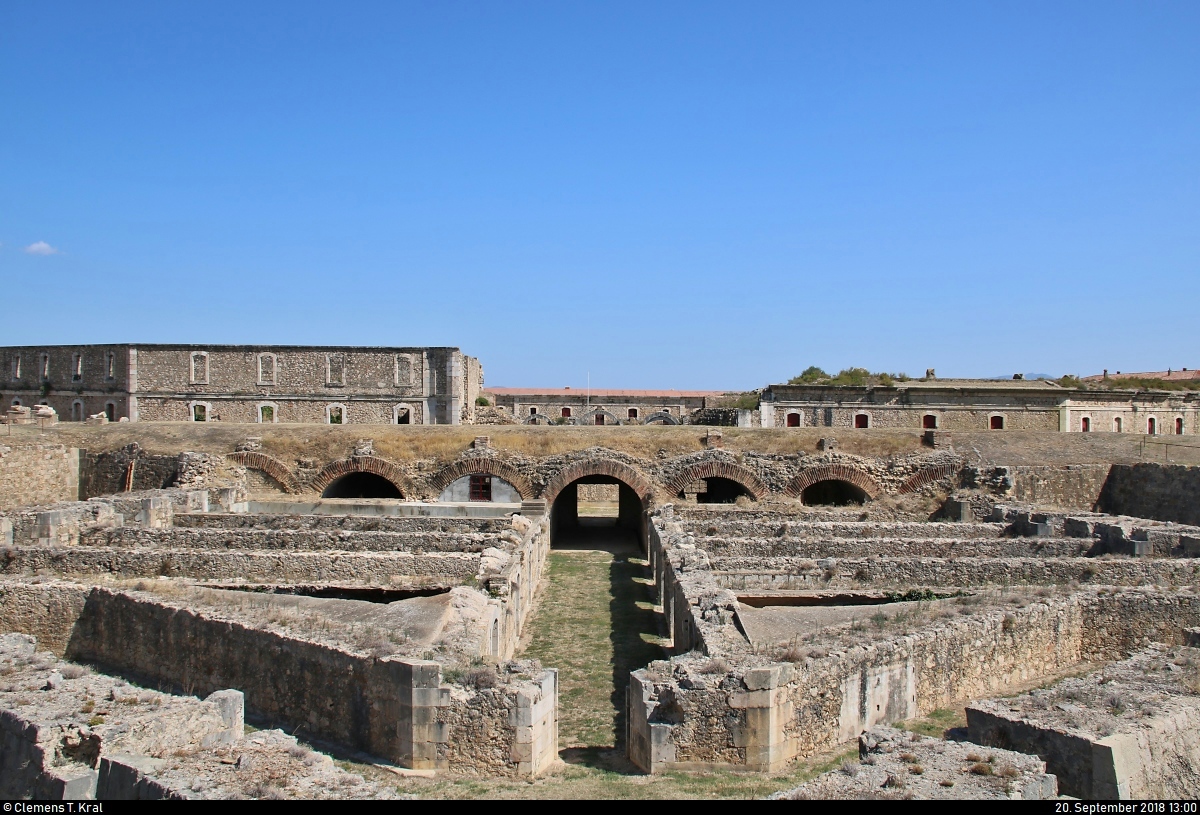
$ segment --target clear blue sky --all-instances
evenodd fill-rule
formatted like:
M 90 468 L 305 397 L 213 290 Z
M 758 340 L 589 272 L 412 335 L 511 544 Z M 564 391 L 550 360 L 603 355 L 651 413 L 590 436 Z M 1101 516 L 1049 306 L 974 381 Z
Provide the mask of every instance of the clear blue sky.
M 0 13 L 0 344 L 119 341 L 457 346 L 482 359 L 490 385 L 582 385 L 589 370 L 594 387 L 748 388 L 785 379 L 809 365 L 972 376 L 1200 367 L 1200 2 L 805 3 L 505 2 L 7 2 Z

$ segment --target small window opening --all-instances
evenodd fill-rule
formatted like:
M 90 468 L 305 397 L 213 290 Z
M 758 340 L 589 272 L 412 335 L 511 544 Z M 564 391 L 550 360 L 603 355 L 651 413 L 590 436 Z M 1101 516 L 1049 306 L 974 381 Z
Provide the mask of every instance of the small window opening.
M 343 409 L 339 406 L 330 406 L 328 413 L 328 422 L 331 424 L 343 424 Z
M 538 410 L 537 407 L 530 407 L 529 410 L 529 416 L 533 416 L 538 414 Z
M 628 418 L 632 420 L 638 419 L 638 408 L 628 408 Z
M 487 475 L 471 475 L 469 487 L 469 500 L 490 502 L 492 499 L 492 488 L 491 477 Z
M 259 407 L 260 417 L 260 423 L 273 423 L 275 420 L 274 406 L 264 405 Z
M 1117 433 L 1122 433 L 1122 419 L 1119 417 L 1113 419 L 1113 431 Z
M 72 376 L 72 381 L 80 381 L 82 378 L 82 353 L 76 353 L 73 355 Z
M 989 420 L 989 428 L 992 430 L 1004 430 L 1004 416 L 992 416 Z
M 18 354 L 14 354 L 12 362 L 12 379 L 17 380 L 21 379 L 21 356 Z
M 411 414 L 409 408 L 398 408 L 396 412 L 396 424 L 401 424 L 406 425 L 411 423 Z
M 786 427 L 801 427 L 801 416 L 797 413 L 788 413 L 786 420 Z
M 1156 435 L 1156 420 L 1153 418 L 1149 418 L 1147 424 L 1147 433 L 1150 435 Z
M 259 384 L 276 384 L 276 364 L 277 362 L 275 354 L 265 353 L 258 355 L 258 364 Z
M 191 356 L 191 380 L 193 384 L 207 384 L 208 380 L 208 354 L 203 352 L 194 352 Z
M 198 422 L 203 422 L 207 421 L 207 407 L 204 405 L 194 405 L 192 410 L 193 414 L 193 421 Z
M 1081 417 L 1081 432 L 1090 432 L 1091 428 L 1090 423 L 1090 417 Z
M 42 354 L 41 359 L 41 378 L 44 380 L 49 380 L 50 358 L 48 354 Z
M 570 418 L 572 414 L 571 413 L 571 408 L 567 407 L 561 408 L 561 418 Z
M 923 416 L 922 425 L 924 429 L 937 429 L 937 415 L 928 414 Z
M 327 364 L 327 376 L 326 381 L 327 385 L 338 386 L 345 386 L 345 357 L 341 354 L 332 354 L 326 356 Z
M 115 379 L 115 355 L 112 351 L 106 354 L 106 379 L 110 380 Z
M 866 414 L 856 414 L 854 422 L 855 429 L 867 429 L 869 426 L 869 416 Z
M 1175 431 L 1176 435 L 1183 435 L 1184 431 L 1184 420 L 1181 418 L 1176 418 L 1175 423 Z
M 597 413 L 594 418 L 594 425 L 601 426 L 605 425 L 605 421 L 606 417 L 602 413 Z

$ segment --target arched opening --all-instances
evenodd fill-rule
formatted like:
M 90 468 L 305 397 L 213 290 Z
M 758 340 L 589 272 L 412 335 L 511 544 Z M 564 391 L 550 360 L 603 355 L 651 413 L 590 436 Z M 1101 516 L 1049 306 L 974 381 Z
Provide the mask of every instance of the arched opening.
M 937 429 L 937 416 L 933 414 L 927 414 L 923 416 L 922 423 L 923 429 Z
M 381 476 L 368 472 L 353 472 L 340 477 L 331 482 L 321 494 L 321 498 L 334 498 L 353 499 L 358 498 L 381 499 L 402 499 L 403 497 L 399 489 L 391 482 Z
M 863 505 L 868 499 L 868 495 L 864 490 L 847 481 L 831 479 L 819 481 L 805 488 L 801 495 L 802 504 L 809 505 L 840 506 Z
M 1156 418 L 1149 418 L 1147 422 L 1147 435 L 1156 435 Z
M 1113 431 L 1117 433 L 1122 433 L 1122 419 L 1119 417 L 1113 419 Z
M 786 427 L 801 427 L 801 414 L 792 412 L 794 413 L 787 414 L 786 420 Z
M 615 477 L 603 475 L 591 475 L 577 479 L 562 489 L 555 498 L 551 510 L 551 548 L 609 548 L 613 546 L 640 545 L 639 535 L 644 509 L 641 499 L 633 488 Z
M 1090 417 L 1081 417 L 1081 432 L 1087 433 L 1091 431 Z
M 754 495 L 740 483 L 732 479 L 720 477 L 711 477 L 699 479 L 698 485 L 703 487 L 702 491 L 695 492 L 694 496 L 697 503 L 723 504 L 734 504 L 739 497 L 745 496 L 754 501 Z M 690 496 L 686 494 L 689 490 L 694 490 L 695 486 L 689 485 L 678 497 L 686 500 Z
M 870 423 L 868 414 L 861 413 L 854 416 L 854 427 L 857 429 L 868 429 Z

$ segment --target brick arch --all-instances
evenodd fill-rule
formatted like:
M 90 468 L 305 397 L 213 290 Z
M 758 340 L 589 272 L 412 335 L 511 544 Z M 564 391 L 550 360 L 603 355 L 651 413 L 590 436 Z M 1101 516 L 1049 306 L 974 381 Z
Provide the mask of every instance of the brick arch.
M 612 420 L 615 424 L 620 425 L 624 424 L 624 421 L 607 409 L 599 408 L 591 410 L 579 417 L 581 426 L 588 426 L 593 424 L 594 416 L 598 414 L 602 414 Z
M 541 423 L 550 424 L 551 422 L 551 417 L 546 414 L 538 413 L 536 414 L 532 414 L 526 417 L 523 422 L 525 424 L 543 424 Z
M 807 487 L 822 481 L 835 480 L 847 482 L 863 490 L 871 500 L 875 498 L 883 491 L 881 485 L 864 472 L 850 465 L 839 463 L 831 463 L 810 468 L 804 471 L 790 481 L 784 491 L 787 496 L 795 498 L 800 496 Z
M 581 478 L 597 475 L 609 476 L 622 482 L 634 490 L 645 504 L 653 497 L 654 489 L 652 482 L 636 469 L 622 462 L 606 458 L 580 460 L 568 465 L 551 477 L 542 491 L 541 497 L 545 499 L 547 506 L 552 506 L 559 493 L 568 485 Z
M 331 462 L 321 470 L 310 485 L 310 490 L 321 494 L 335 479 L 351 473 L 364 472 L 375 474 L 391 482 L 400 492 L 402 497 L 411 498 L 419 492 L 397 466 L 383 459 L 372 456 L 357 456 Z
M 911 493 L 929 484 L 954 476 L 959 471 L 959 463 L 949 463 L 927 467 L 910 476 L 900 487 L 897 492 L 901 494 Z
M 686 485 L 700 479 L 718 477 L 738 482 L 757 502 L 768 494 L 768 486 L 752 471 L 734 463 L 716 460 L 695 463 L 688 466 L 665 484 L 665 491 L 674 496 L 683 490 Z
M 649 424 L 660 420 L 669 425 L 678 425 L 682 423 L 678 418 L 666 411 L 659 411 L 645 417 L 641 420 L 643 424 Z
M 230 453 L 225 457 L 245 467 L 261 470 L 281 485 L 287 493 L 296 494 L 301 492 L 300 487 L 291 471 L 279 460 L 271 456 L 259 452 L 245 451 Z
M 445 467 L 430 478 L 429 485 L 432 493 L 437 494 L 461 477 L 478 474 L 492 475 L 509 483 L 518 491 L 523 499 L 530 499 L 534 494 L 534 489 L 527 479 L 513 466 L 499 459 L 487 457 L 461 459 Z

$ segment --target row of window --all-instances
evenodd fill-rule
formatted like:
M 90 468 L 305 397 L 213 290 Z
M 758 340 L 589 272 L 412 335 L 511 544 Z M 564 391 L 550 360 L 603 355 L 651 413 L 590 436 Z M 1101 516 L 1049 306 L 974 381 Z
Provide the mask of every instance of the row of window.
M 992 430 L 1005 430 L 1005 417 L 999 413 L 988 417 L 988 427 Z M 859 429 L 866 429 L 870 427 L 870 415 L 865 413 L 859 413 L 854 415 L 854 428 Z M 933 414 L 925 414 L 922 418 L 922 428 L 927 429 L 938 429 L 938 417 Z M 786 427 L 802 427 L 802 414 L 795 412 L 787 413 L 786 422 Z M 1160 429 L 1158 420 L 1154 417 L 1148 417 L 1146 425 L 1146 433 L 1150 435 L 1157 435 Z M 1184 435 L 1184 419 L 1177 416 L 1174 420 L 1174 434 L 1179 435 Z M 1081 417 L 1081 432 L 1092 432 L 1092 425 L 1090 417 Z M 1113 432 L 1119 433 L 1123 432 L 1123 419 L 1118 417 L 1113 419 Z
M 82 381 L 84 373 L 84 360 L 82 352 L 76 352 L 72 356 L 71 369 L 71 381 Z M 51 377 L 51 355 L 47 353 L 41 353 L 38 359 L 39 378 L 43 381 L 48 381 Z M 23 362 L 21 354 L 17 353 L 12 355 L 10 372 L 12 381 L 19 381 L 23 374 Z M 112 380 L 116 379 L 116 353 L 108 352 L 105 356 L 105 380 Z
M 629 408 L 627 412 L 627 418 L 631 420 L 637 420 L 639 417 L 639 408 Z M 563 418 L 572 418 L 572 408 L 568 407 L 562 407 L 559 414 Z M 536 407 L 529 407 L 529 416 L 535 416 L 539 415 L 539 409 Z M 604 424 L 604 414 L 596 414 L 596 424 Z
M 325 355 L 325 386 L 342 387 L 346 385 L 346 355 L 339 353 Z M 265 352 L 257 355 L 257 385 L 276 385 L 279 363 L 277 354 Z M 190 377 L 191 384 L 209 384 L 210 369 L 208 352 L 191 352 Z M 394 355 L 394 385 L 399 386 L 407 386 L 411 384 L 412 368 L 410 357 L 402 355 Z
M 193 402 L 189 405 L 191 422 L 203 422 L 219 420 L 219 415 L 213 412 L 211 404 L 206 402 Z M 261 403 L 257 406 L 256 419 L 259 423 L 278 423 L 278 405 L 274 403 Z M 326 424 L 348 424 L 348 415 L 346 406 L 338 404 L 326 405 Z M 413 416 L 411 405 L 401 404 L 393 406 L 393 424 L 411 424 Z

